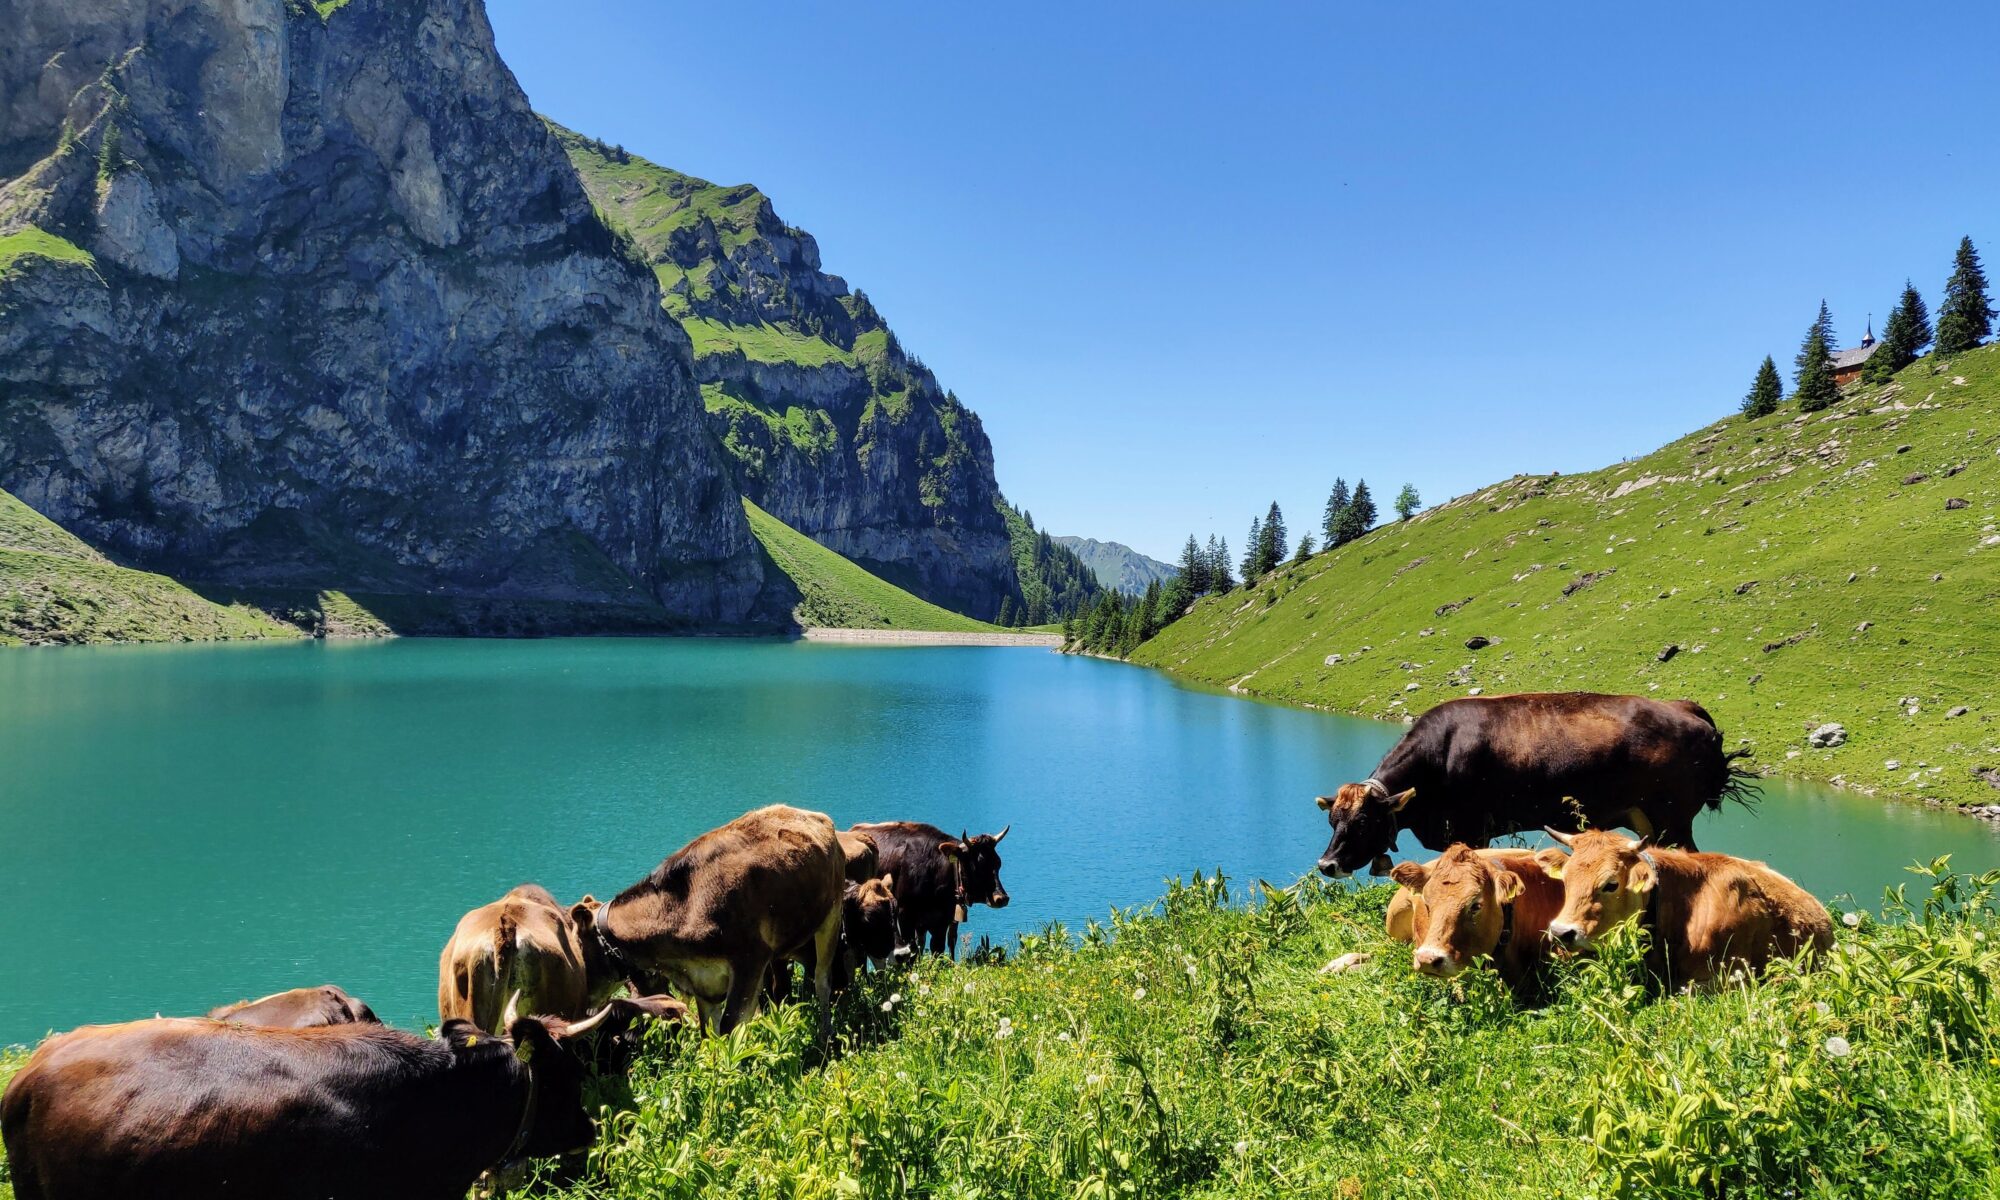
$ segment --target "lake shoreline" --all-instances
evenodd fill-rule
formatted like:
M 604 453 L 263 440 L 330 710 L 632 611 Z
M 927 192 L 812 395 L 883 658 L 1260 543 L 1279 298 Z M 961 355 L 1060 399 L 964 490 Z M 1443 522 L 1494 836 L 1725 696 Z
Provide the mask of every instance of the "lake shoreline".
M 888 646 L 1012 646 L 1060 649 L 1062 642 L 1060 634 L 1049 633 L 975 632 L 954 632 L 823 627 L 808 627 L 799 634 L 799 640 L 828 643 Z

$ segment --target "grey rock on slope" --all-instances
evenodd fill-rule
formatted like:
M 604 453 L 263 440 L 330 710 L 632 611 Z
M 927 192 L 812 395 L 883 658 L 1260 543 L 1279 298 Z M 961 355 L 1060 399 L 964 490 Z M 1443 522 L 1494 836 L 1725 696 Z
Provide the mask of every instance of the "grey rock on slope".
M 704 424 L 684 333 L 661 313 L 658 283 L 602 226 L 572 167 L 499 58 L 479 0 L 354 0 L 325 18 L 301 0 L 10 0 L 8 43 L 0 57 L 0 236 L 37 226 L 93 253 L 96 266 L 24 259 L 0 276 L 0 486 L 116 557 L 201 580 L 648 607 L 667 620 L 737 623 L 751 614 L 763 572 L 723 456 Z

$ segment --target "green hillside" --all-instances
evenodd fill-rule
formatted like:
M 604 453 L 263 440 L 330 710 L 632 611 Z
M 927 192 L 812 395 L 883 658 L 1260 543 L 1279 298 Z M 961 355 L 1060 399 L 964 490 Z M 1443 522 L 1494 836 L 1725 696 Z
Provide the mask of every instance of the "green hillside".
M 216 604 L 166 576 L 119 567 L 6 492 L 0 490 L 0 645 L 183 641 L 300 636 L 298 630 L 244 604 Z
M 754 534 L 774 566 L 790 580 L 795 593 L 792 615 L 800 626 L 956 632 L 987 631 L 995 627 L 933 605 L 876 576 L 784 524 L 746 499 L 743 503 Z
M 1593 689 L 1699 699 L 1766 773 L 1836 781 L 1869 793 L 1972 803 L 2000 803 L 2000 367 L 2000 345 L 1941 362 L 1924 358 L 1887 385 L 1857 388 L 1830 410 L 1803 416 L 1791 404 L 1765 419 L 1726 418 L 1647 456 L 1588 474 L 1517 476 L 1201 604 L 1134 654 L 1133 659 L 1239 692 L 1393 720 L 1469 692 Z M 1849 738 L 1840 748 L 1812 749 L 1805 735 L 1824 722 L 1841 722 Z

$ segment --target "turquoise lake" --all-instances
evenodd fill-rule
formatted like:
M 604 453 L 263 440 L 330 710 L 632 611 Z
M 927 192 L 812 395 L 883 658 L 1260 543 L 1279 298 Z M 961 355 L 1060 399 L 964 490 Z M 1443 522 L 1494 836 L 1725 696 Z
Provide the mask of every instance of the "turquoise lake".
M 1192 690 L 1145 669 L 1029 649 L 868 647 L 725 639 L 410 641 L 0 651 L 0 1045 L 83 1023 L 185 1013 L 298 985 L 337 982 L 404 1026 L 434 1019 L 437 954 L 460 914 L 524 880 L 539 880 L 563 899 L 619 891 L 693 836 L 755 806 L 777 801 L 828 812 L 839 822 L 907 818 L 989 833 L 1011 823 L 1003 876 L 1015 902 L 1004 912 L 975 909 L 965 936 L 996 938 L 1156 899 L 1165 878 L 1219 867 L 1234 879 L 1288 883 L 1310 871 L 1327 838 L 1313 795 L 1367 774 L 1401 729 Z M 1702 820 L 1702 846 L 1766 859 L 1826 899 L 1847 895 L 1872 908 L 1912 861 L 1949 853 L 1961 869 L 2000 867 L 2000 836 L 1981 822 L 1921 807 L 1772 783 L 1755 813 L 1732 809 Z

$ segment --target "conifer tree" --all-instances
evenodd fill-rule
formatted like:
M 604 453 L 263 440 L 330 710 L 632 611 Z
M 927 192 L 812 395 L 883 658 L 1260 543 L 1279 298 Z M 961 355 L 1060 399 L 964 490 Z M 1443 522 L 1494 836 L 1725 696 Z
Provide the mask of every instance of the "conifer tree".
M 1360 518 L 1360 528 L 1363 533 L 1373 528 L 1378 520 L 1378 512 L 1365 480 L 1357 481 L 1350 504 Z
M 1315 550 L 1315 542 L 1314 535 L 1309 532 L 1300 536 L 1293 562 L 1303 562 L 1311 558 Z
M 1285 548 L 1289 543 L 1283 517 L 1278 503 L 1273 501 L 1264 520 L 1257 548 L 1257 573 L 1258 577 L 1272 570 L 1283 560 Z
M 1864 365 L 1862 377 L 1868 383 L 1884 383 L 1919 357 L 1923 346 L 1931 340 L 1928 312 L 1921 297 L 1907 280 L 1905 289 L 1888 314 L 1882 336 Z
M 1011 627 L 1014 623 L 1013 617 L 1014 613 L 1014 604 L 1011 596 L 1004 596 L 994 623 L 1004 628 Z
M 1323 544 L 1330 550 L 1338 544 L 1337 532 L 1339 513 L 1347 506 L 1351 498 L 1345 479 L 1337 477 L 1329 496 L 1323 514 L 1321 531 L 1323 536 Z
M 1254 580 L 1259 573 L 1257 558 L 1263 539 L 1261 519 L 1253 517 L 1241 570 L 1246 583 Z
M 1400 520 L 1407 521 L 1417 511 L 1421 509 L 1422 503 L 1417 491 L 1412 484 L 1405 482 L 1396 498 L 1394 505 Z
M 1799 402 L 1802 411 L 1811 412 L 1823 410 L 1837 401 L 1840 396 L 1834 378 L 1830 342 L 1825 334 L 1831 323 L 1823 302 L 1820 317 L 1810 326 L 1798 356 L 1799 369 L 1796 379 L 1795 397 Z
M 1074 612 L 1066 612 L 1063 617 L 1061 635 L 1065 646 L 1075 642 L 1077 634 L 1077 624 Z
M 1205 594 L 1210 588 L 1209 578 L 1210 567 L 1208 554 L 1202 550 L 1194 535 L 1190 534 L 1180 559 L 1178 579 L 1184 583 L 1191 597 Z
M 1149 581 L 1138 607 L 1140 615 L 1141 640 L 1149 640 L 1165 623 L 1164 616 L 1163 591 L 1158 580 L 1154 579 Z
M 1209 540 L 1210 584 L 1212 590 L 1218 592 L 1226 592 L 1234 588 L 1236 584 L 1226 540 L 1212 535 Z
M 1957 252 L 1954 271 L 1946 285 L 1944 298 L 1939 308 L 1935 339 L 1936 352 L 1941 355 L 1955 355 L 1974 348 L 1992 332 L 1993 318 L 1997 315 L 1990 302 L 1987 291 L 1988 283 L 1977 253 L 1969 237 L 1964 237 Z
M 1773 358 L 1767 355 L 1757 372 L 1752 387 L 1742 402 L 1741 409 L 1746 416 L 1754 419 L 1775 412 L 1783 398 L 1782 382 Z
M 1810 363 L 1820 358 L 1829 358 L 1838 345 L 1828 305 L 1823 299 L 1817 317 L 1809 329 L 1795 360 L 1795 383 L 1799 382 Z M 1815 344 L 1820 352 L 1815 357 L 1810 351 Z

